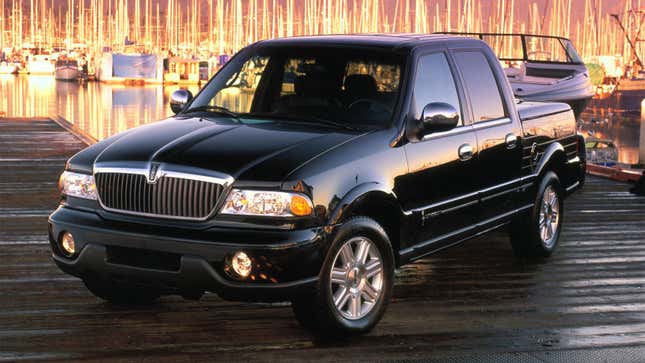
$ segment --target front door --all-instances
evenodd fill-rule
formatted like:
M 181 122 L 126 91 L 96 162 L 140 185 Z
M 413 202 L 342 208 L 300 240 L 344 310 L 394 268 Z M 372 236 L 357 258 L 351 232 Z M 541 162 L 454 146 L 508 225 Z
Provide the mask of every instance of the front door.
M 458 127 L 450 131 L 428 134 L 421 140 L 409 143 L 405 146 L 409 167 L 409 173 L 398 180 L 396 191 L 407 213 L 419 216 L 420 232 L 413 239 L 412 246 L 406 246 L 402 253 L 414 256 L 435 249 L 439 244 L 459 235 L 465 229 L 472 227 L 476 217 L 477 196 L 475 186 L 475 174 L 477 163 L 477 140 L 471 126 L 464 123 L 463 111 L 458 90 L 447 56 L 444 52 L 436 52 L 420 56 L 418 61 L 414 79 L 412 108 L 409 114 L 418 120 L 425 105 L 434 102 L 448 103 L 460 111 L 462 116 Z

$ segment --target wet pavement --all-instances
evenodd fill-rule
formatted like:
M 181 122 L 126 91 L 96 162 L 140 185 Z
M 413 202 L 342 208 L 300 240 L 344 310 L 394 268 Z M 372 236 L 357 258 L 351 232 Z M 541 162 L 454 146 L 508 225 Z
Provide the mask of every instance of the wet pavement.
M 558 250 L 550 260 L 524 261 L 513 257 L 507 235 L 501 230 L 404 267 L 398 273 L 393 299 L 381 323 L 368 335 L 340 341 L 322 341 L 297 325 L 288 304 L 252 304 L 223 301 L 211 293 L 198 302 L 167 296 L 151 308 L 114 308 L 87 293 L 80 280 L 61 273 L 51 260 L 47 239 L 47 217 L 57 203 L 56 182 L 67 158 L 84 146 L 81 142 L 50 120 L 0 120 L 0 361 L 35 360 L 133 361 L 229 360 L 319 360 L 364 361 L 385 360 L 570 362 L 575 361 L 642 361 L 645 351 L 645 198 L 628 193 L 629 185 L 589 176 L 585 187 L 565 202 L 565 226 Z

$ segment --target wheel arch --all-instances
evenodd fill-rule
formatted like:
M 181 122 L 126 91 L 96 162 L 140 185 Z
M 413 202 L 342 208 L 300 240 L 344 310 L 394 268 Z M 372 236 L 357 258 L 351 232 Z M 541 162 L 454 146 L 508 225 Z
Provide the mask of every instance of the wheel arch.
M 539 163 L 536 169 L 537 181 L 541 180 L 545 173 L 549 171 L 553 171 L 561 181 L 564 176 L 567 159 L 564 147 L 558 142 L 554 142 L 549 145 L 544 152 L 544 154 Z
M 399 262 L 399 251 L 401 247 L 402 230 L 404 214 L 394 193 L 382 184 L 375 182 L 361 184 L 355 187 L 346 194 L 331 213 L 329 220 L 330 225 L 341 223 L 350 218 L 357 216 L 363 216 L 371 218 L 380 224 L 387 234 L 390 240 L 396 261 L 397 267 Z

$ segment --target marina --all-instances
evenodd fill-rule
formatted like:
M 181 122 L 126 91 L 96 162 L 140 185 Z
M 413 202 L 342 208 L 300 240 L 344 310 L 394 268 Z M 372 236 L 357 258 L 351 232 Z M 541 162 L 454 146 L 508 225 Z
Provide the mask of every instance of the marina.
M 645 22 L 645 0 L 77 0 L 0 0 L 0 319 L 0 362 L 9 361 L 275 361 L 386 361 L 641 362 L 645 353 L 645 196 L 635 194 L 645 166 L 645 50 L 641 27 Z M 586 140 L 569 144 L 581 165 L 587 156 L 586 176 L 574 184 L 581 187 L 554 212 L 563 222 L 557 249 L 549 259 L 527 259 L 514 256 L 506 226 L 452 248 L 428 255 L 395 270 L 393 297 L 382 320 L 369 334 L 339 339 L 319 336 L 297 324 L 290 303 L 248 303 L 227 301 L 208 291 L 198 302 L 173 295 L 148 306 L 117 307 L 93 296 L 80 279 L 62 273 L 53 261 L 47 219 L 59 205 L 58 179 L 71 155 L 114 134 L 172 117 L 171 94 L 180 89 L 196 94 L 242 47 L 266 39 L 305 35 L 403 32 L 412 37 L 436 32 L 478 37 L 489 44 L 501 62 L 499 81 L 507 77 L 510 87 L 504 115 L 508 118 L 513 92 L 518 101 L 568 102 L 575 114 L 558 104 L 569 117 L 568 135 L 582 134 Z M 234 119 L 250 107 L 268 61 L 254 63 L 234 75 L 220 94 L 221 111 Z M 319 66 L 304 58 L 301 66 L 280 67 L 283 84 L 275 89 L 290 102 L 300 100 L 308 68 Z M 140 185 L 153 184 L 160 173 L 150 158 Z M 562 127 L 540 126 L 562 140 Z M 68 170 L 98 176 L 95 162 L 86 171 Z M 534 153 L 540 140 L 523 148 Z M 206 161 L 226 158 L 219 151 Z M 174 108 L 186 103 L 173 97 Z M 196 145 L 180 136 L 181 145 Z M 205 128 L 190 135 L 213 133 Z M 265 141 L 250 137 L 248 144 Z M 481 148 L 470 154 L 481 158 Z M 245 143 L 241 136 L 230 142 Z M 485 199 L 476 193 L 475 203 Z
M 319 359 L 345 361 L 368 360 L 423 359 L 429 361 L 473 361 L 569 362 L 573 360 L 639 361 L 645 352 L 641 342 L 645 336 L 643 280 L 645 200 L 628 192 L 629 184 L 589 176 L 584 188 L 565 203 L 566 222 L 559 249 L 548 262 L 530 262 L 513 257 L 507 235 L 501 231 L 419 261 L 397 271 L 394 298 L 381 324 L 371 334 L 342 341 L 319 339 L 297 325 L 288 304 L 251 304 L 227 302 L 210 293 L 197 303 L 174 297 L 163 298 L 157 305 L 132 310 L 112 307 L 91 296 L 79 280 L 63 274 L 52 264 L 45 220 L 57 203 L 56 177 L 63 169 L 66 159 L 86 145 L 48 118 L 6 119 L 0 120 L 0 244 L 1 274 L 0 295 L 0 361 L 69 360 L 97 361 L 145 359 L 162 362 L 195 359 L 291 361 Z

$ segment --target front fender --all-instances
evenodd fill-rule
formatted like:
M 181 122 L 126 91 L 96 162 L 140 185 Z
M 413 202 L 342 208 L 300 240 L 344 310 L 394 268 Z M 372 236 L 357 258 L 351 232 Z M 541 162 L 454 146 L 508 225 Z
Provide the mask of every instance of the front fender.
M 351 213 L 352 207 L 360 204 L 362 200 L 369 198 L 377 198 L 384 201 L 393 202 L 398 205 L 396 197 L 392 191 L 387 188 L 384 184 L 376 182 L 366 182 L 356 186 L 346 193 L 345 196 L 332 206 L 331 205 L 328 221 L 328 225 L 334 225 L 338 223 Z

